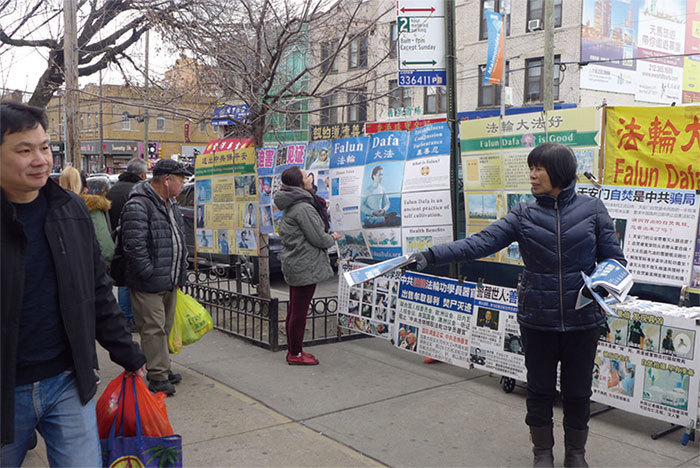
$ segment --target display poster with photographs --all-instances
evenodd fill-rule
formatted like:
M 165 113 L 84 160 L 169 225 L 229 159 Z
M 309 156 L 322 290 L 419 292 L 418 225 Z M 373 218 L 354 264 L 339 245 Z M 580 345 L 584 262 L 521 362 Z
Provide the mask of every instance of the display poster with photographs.
M 593 108 L 581 108 L 508 115 L 503 118 L 491 118 L 463 121 L 460 128 L 462 159 L 462 172 L 465 195 L 466 230 L 468 235 L 475 234 L 491 223 L 503 217 L 518 203 L 531 201 L 533 197 L 530 188 L 527 156 L 534 147 L 545 142 L 561 143 L 570 147 L 576 154 L 579 184 L 587 185 L 588 181 L 582 174 L 587 171 L 597 175 L 600 135 L 600 112 Z M 523 265 L 517 242 L 482 260 L 510 264 Z
M 469 354 L 472 323 L 473 301 L 475 284 L 413 272 L 404 272 L 400 278 L 398 305 L 393 333 L 393 342 L 396 347 L 417 353 L 435 359 L 469 369 L 471 363 Z
M 377 133 L 367 137 L 344 138 L 332 141 L 330 163 L 330 210 L 333 229 L 344 236 L 339 242 L 342 258 L 353 259 L 369 256 L 374 259 L 383 260 L 423 250 L 434 245 L 452 240 L 452 219 L 449 180 L 449 131 L 445 123 L 426 126 L 412 131 L 390 131 Z
M 392 330 L 396 315 L 399 281 L 401 274 L 400 270 L 395 270 L 373 280 L 350 287 L 342 274 L 368 265 L 357 262 L 341 262 L 338 289 L 338 322 L 341 327 L 386 339 L 390 339 Z
M 700 203 L 700 197 L 694 190 L 684 190 L 658 189 L 639 187 L 603 186 L 600 192 L 592 187 L 579 187 L 578 192 L 594 196 L 600 196 L 614 222 L 616 234 L 628 263 L 627 267 L 636 282 L 680 287 L 692 284 L 692 280 L 696 249 Z
M 681 308 L 673 305 L 637 300 L 632 300 L 613 306 L 620 317 L 609 316 L 603 326 L 594 366 L 592 400 L 634 413 L 684 426 L 697 419 L 700 382 L 697 372 L 700 367 L 698 348 L 700 344 L 700 330 L 695 322 L 700 316 L 700 308 Z
M 264 234 L 270 234 L 274 233 L 274 228 L 272 220 L 272 182 L 276 157 L 277 147 L 265 147 L 257 149 L 258 177 L 258 203 L 259 209 L 258 216 L 260 227 L 260 232 Z
M 303 169 L 307 150 L 307 143 L 290 143 L 288 144 L 280 145 L 277 149 L 275 157 L 275 162 L 273 170 L 272 184 L 270 198 L 271 196 L 271 205 L 272 219 L 275 233 L 278 233 L 280 223 L 282 219 L 282 211 L 277 208 L 273 201 L 274 195 L 281 186 L 281 176 L 285 169 L 293 166 L 297 166 Z
M 197 156 L 195 163 L 195 245 L 198 251 L 204 253 L 258 255 L 258 248 L 257 244 L 259 224 L 258 207 L 258 186 L 256 170 L 256 152 L 250 139 L 231 139 L 211 141 L 203 153 Z
M 524 357 L 524 349 L 517 317 L 517 294 L 516 289 L 482 284 L 475 289 L 474 298 L 474 311 L 472 315 L 471 340 L 469 349 L 470 359 L 474 367 L 523 381 L 527 380 Z

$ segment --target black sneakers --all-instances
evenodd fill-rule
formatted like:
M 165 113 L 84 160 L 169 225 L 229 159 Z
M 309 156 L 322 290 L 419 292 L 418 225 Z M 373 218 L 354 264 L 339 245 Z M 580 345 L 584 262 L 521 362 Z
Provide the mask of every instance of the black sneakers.
M 162 392 L 169 396 L 175 394 L 175 389 L 173 384 L 168 380 L 162 380 L 164 381 L 156 380 L 149 380 L 148 390 L 154 393 Z
M 174 372 L 169 371 L 168 376 L 168 381 L 172 384 L 174 385 L 179 383 L 183 380 L 181 374 L 177 373 L 172 373 Z

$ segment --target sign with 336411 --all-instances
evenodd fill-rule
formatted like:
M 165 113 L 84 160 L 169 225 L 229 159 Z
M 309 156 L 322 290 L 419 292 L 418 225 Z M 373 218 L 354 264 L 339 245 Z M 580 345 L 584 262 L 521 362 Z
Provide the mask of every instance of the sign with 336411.
M 436 86 L 445 85 L 445 38 L 444 5 L 442 1 L 419 0 L 397 0 L 398 63 L 399 75 L 399 86 Z

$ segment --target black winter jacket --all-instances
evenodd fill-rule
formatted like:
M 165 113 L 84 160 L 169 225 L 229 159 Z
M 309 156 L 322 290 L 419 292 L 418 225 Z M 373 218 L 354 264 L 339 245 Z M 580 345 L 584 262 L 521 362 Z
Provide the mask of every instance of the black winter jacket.
M 129 195 L 134 186 L 143 180 L 138 175 L 127 172 L 125 172 L 121 174 L 120 173 L 118 182 L 113 186 L 110 189 L 105 196 L 108 199 L 112 202 L 109 212 L 110 221 L 112 229 L 115 230 L 119 224 L 120 215 L 123 207 L 129 199 Z
M 554 198 L 548 195 L 535 195 L 535 200 L 517 205 L 505 216 L 471 237 L 429 248 L 434 264 L 442 264 L 465 261 L 484 257 L 503 249 L 513 242 L 518 242 L 525 267 L 518 295 L 518 321 L 523 326 L 548 331 L 568 331 L 589 329 L 602 324 L 605 314 L 595 301 L 582 309 L 576 310 L 575 305 L 579 289 L 583 284 L 581 271 L 591 275 L 598 261 L 611 258 L 626 263 L 614 230 L 612 221 L 603 203 L 598 199 L 576 193 L 574 181 Z
M 183 285 L 186 277 L 187 263 L 187 250 L 185 244 L 183 217 L 177 205 L 173 202 L 172 207 L 177 224 L 174 226 L 178 231 L 183 244 L 183 252 L 179 278 L 173 283 L 171 273 L 174 268 L 173 255 L 172 225 L 162 198 L 157 194 L 148 181 L 143 181 L 136 185 L 131 192 L 129 200 L 122 210 L 121 220 L 123 249 L 127 260 L 126 277 L 126 284 L 129 288 L 150 293 L 173 290 L 177 286 Z
M 42 189 L 48 199 L 48 211 L 44 228 L 53 257 L 57 281 L 60 312 L 70 345 L 80 399 L 84 405 L 95 395 L 97 387 L 95 338 L 109 352 L 111 360 L 130 371 L 137 370 L 146 363 L 145 357 L 127 330 L 123 315 L 113 296 L 111 279 L 107 275 L 88 209 L 80 197 L 64 190 L 50 179 Z M 1 444 L 12 443 L 14 434 L 14 398 L 19 324 L 22 307 L 25 276 L 32 273 L 25 271 L 26 239 L 22 223 L 17 220 L 14 207 L 2 193 L 0 202 L 1 256 L 0 268 L 1 334 Z

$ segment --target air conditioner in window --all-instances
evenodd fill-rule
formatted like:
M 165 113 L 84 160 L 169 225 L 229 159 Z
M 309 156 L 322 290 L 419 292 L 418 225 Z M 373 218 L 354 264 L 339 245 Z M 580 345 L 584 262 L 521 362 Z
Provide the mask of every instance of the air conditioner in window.
M 540 19 L 534 19 L 528 21 L 527 28 L 529 32 L 535 31 L 542 30 L 542 23 Z

